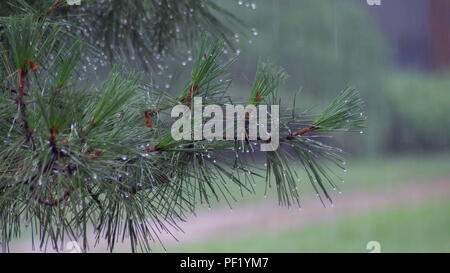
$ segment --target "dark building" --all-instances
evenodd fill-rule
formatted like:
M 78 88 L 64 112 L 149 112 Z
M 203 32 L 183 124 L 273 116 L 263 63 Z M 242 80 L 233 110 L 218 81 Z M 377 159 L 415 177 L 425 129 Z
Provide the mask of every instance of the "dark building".
M 370 10 L 375 16 L 393 49 L 394 59 L 399 66 L 424 70 L 439 71 L 450 69 L 450 0 L 381 0 L 381 6 L 368 6 L 366 0 L 358 0 Z

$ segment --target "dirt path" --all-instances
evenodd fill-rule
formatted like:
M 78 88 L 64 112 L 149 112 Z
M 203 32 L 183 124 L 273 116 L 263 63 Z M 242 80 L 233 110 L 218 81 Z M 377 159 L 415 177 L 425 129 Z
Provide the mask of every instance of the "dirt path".
M 302 209 L 294 208 L 289 209 L 278 206 L 276 201 L 272 200 L 259 204 L 253 204 L 235 208 L 231 213 L 229 209 L 206 210 L 199 212 L 198 217 L 190 218 L 182 227 L 185 233 L 176 235 L 181 242 L 193 242 L 207 239 L 211 237 L 225 237 L 253 232 L 256 226 L 259 231 L 277 231 L 310 223 L 317 221 L 336 218 L 342 216 L 348 216 L 363 213 L 368 210 L 391 205 L 405 205 L 418 203 L 422 201 L 450 196 L 450 179 L 443 179 L 425 183 L 403 184 L 402 188 L 396 188 L 388 190 L 376 190 L 369 192 L 353 191 L 334 196 L 334 207 L 324 208 L 316 198 L 307 198 L 302 201 Z
M 371 209 L 385 207 L 391 205 L 405 205 L 418 203 L 422 201 L 450 196 L 450 178 L 422 182 L 404 183 L 391 189 L 375 190 L 369 192 L 355 191 L 349 191 L 340 195 L 336 194 L 333 199 L 335 203 L 333 207 L 324 208 L 316 198 L 305 198 L 302 202 L 302 209 L 294 208 L 289 209 L 278 206 L 276 200 L 266 200 L 261 203 L 240 205 L 232 210 L 223 208 L 199 210 L 196 217 L 192 217 L 180 225 L 184 232 L 173 233 L 181 243 L 199 242 L 214 237 L 220 237 L 224 238 L 236 236 L 236 234 L 244 235 L 253 232 L 256 228 L 260 231 L 277 231 L 312 223 L 317 221 L 336 218 L 342 216 L 348 216 L 366 212 Z M 24 241 L 11 245 L 12 252 L 22 252 L 31 251 L 30 245 Z M 168 249 L 175 243 L 171 236 L 163 234 L 161 238 Z M 106 246 L 101 242 L 93 251 L 106 251 Z M 118 249 L 126 249 L 125 244 L 118 244 Z

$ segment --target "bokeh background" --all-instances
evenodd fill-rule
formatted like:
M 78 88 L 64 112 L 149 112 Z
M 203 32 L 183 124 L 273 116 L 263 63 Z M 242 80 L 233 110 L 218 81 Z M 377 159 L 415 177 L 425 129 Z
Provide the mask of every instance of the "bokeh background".
M 250 1 L 219 1 L 222 5 L 251 25 L 251 34 L 236 36 L 240 57 L 232 67 L 233 84 L 230 91 L 236 95 L 247 93 L 259 59 L 268 60 L 285 68 L 290 77 L 281 90 L 284 102 L 289 103 L 294 93 L 301 90 L 301 105 L 308 109 L 319 110 L 346 86 L 354 86 L 360 91 L 367 104 L 368 126 L 363 135 L 336 135 L 333 141 L 348 152 L 348 172 L 343 175 L 345 181 L 333 195 L 335 204 L 324 208 L 306 182 L 301 185 L 303 192 L 302 209 L 278 207 L 275 191 L 264 198 L 264 180 L 257 187 L 257 194 L 241 196 L 236 188 L 238 201 L 230 208 L 224 204 L 217 204 L 212 209 L 200 208 L 197 215 L 180 225 L 186 233 L 175 233 L 178 242 L 168 235 L 160 235 L 165 247 L 155 245 L 155 251 L 182 252 L 369 252 L 373 250 L 368 242 L 377 241 L 383 252 L 450 252 L 450 5 L 449 0 L 381 0 L 381 6 L 369 6 L 365 0 L 254 0 Z M 11 247 L 12 251 L 22 249 L 29 243 L 24 240 Z M 90 251 L 106 251 L 101 244 Z M 124 243 L 116 251 L 129 251 Z
M 186 234 L 181 236 L 179 245 L 166 245 L 167 251 L 230 252 L 370 252 L 366 245 L 371 241 L 378 241 L 383 252 L 450 252 L 450 73 L 450 0 L 382 0 L 380 6 L 369 6 L 365 0 L 262 0 L 258 1 L 243 1 L 242 5 L 230 3 L 228 8 L 255 27 L 252 35 L 240 42 L 240 58 L 233 68 L 233 89 L 236 94 L 246 91 L 255 71 L 258 59 L 269 60 L 285 68 L 290 76 L 282 91 L 287 103 L 295 92 L 302 89 L 300 99 L 306 108 L 319 109 L 347 85 L 355 86 L 362 94 L 367 104 L 368 126 L 363 135 L 337 136 L 337 142 L 348 151 L 348 170 L 341 188 L 342 194 L 336 193 L 334 207 L 323 208 L 306 183 L 302 185 L 304 189 L 302 210 L 277 207 L 276 196 L 272 195 L 268 199 L 247 196 L 231 210 L 227 207 L 201 211 L 197 217 L 186 223 Z M 253 2 L 258 8 L 251 12 Z

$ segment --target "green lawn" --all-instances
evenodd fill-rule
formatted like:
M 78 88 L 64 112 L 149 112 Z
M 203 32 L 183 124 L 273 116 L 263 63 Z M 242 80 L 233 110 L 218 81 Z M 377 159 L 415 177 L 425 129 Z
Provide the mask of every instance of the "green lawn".
M 430 201 L 410 207 L 381 208 L 373 211 L 369 211 L 357 216 L 345 217 L 321 222 L 277 233 L 261 233 L 256 230 L 250 235 L 243 235 L 237 238 L 221 238 L 201 243 L 184 245 L 180 243 L 180 248 L 169 247 L 169 250 L 175 252 L 301 252 L 368 252 L 365 245 L 370 241 L 378 241 L 381 245 L 381 252 L 450 252 L 450 199 L 444 200 Z
M 348 164 L 348 171 L 345 177 L 345 183 L 343 189 L 357 188 L 363 190 L 379 189 L 381 187 L 389 187 L 395 184 L 401 184 L 415 182 L 421 182 L 425 183 L 431 179 L 435 179 L 450 176 L 450 155 L 424 155 L 422 156 L 410 156 L 372 159 L 372 160 L 363 159 L 359 160 L 358 159 L 350 160 Z
M 338 175 L 344 179 L 344 183 L 337 183 L 340 190 L 344 192 L 357 189 L 357 190 L 368 191 L 411 183 L 427 183 L 427 181 L 444 177 L 450 177 L 450 155 L 425 155 L 423 156 L 414 156 L 392 157 L 369 159 L 362 158 L 349 160 L 346 165 L 348 171 L 344 173 L 342 170 L 334 168 L 333 170 Z M 265 179 L 257 179 L 255 185 L 247 185 L 254 188 L 255 193 L 250 193 L 243 190 L 243 197 L 237 185 L 229 190 L 238 201 L 238 204 L 234 204 L 233 206 L 248 202 L 256 202 L 262 200 L 265 194 Z M 304 179 L 298 188 L 305 194 L 312 194 L 312 188 L 309 181 Z M 273 188 L 269 190 L 269 196 L 276 197 L 276 190 Z M 219 206 L 226 205 L 226 203 L 217 203 L 212 206 Z

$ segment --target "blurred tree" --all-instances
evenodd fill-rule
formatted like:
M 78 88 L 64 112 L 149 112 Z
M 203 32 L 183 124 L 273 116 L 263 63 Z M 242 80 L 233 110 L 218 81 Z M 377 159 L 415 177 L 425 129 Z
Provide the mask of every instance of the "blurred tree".
M 413 151 L 426 152 L 441 151 L 448 150 L 450 143 L 450 136 L 449 132 L 450 124 L 450 118 L 446 110 L 450 108 L 450 81 L 447 74 L 439 75 L 423 75 L 411 72 L 409 73 L 398 73 L 393 75 L 388 78 L 385 92 L 387 99 L 385 108 L 391 120 L 385 125 L 389 132 L 395 132 L 395 134 L 386 134 L 384 138 L 384 149 L 390 152 Z
M 266 4 L 259 4 L 256 13 L 247 14 L 247 10 L 231 4 L 226 5 L 235 15 L 248 17 L 254 27 L 251 36 L 247 38 L 239 37 L 242 56 L 238 61 L 238 65 L 234 67 L 238 74 L 244 73 L 249 74 L 254 72 L 253 64 L 261 57 L 283 65 L 294 77 L 286 83 L 290 93 L 296 92 L 299 88 L 303 88 L 310 95 L 322 100 L 331 94 L 336 86 L 343 86 L 351 83 L 364 90 L 364 94 L 369 96 L 370 90 L 377 90 L 380 85 L 379 80 L 388 61 L 387 46 L 371 15 L 363 8 L 350 1 L 318 0 L 305 0 L 301 1 L 287 0 L 282 2 L 278 1 L 270 1 Z

